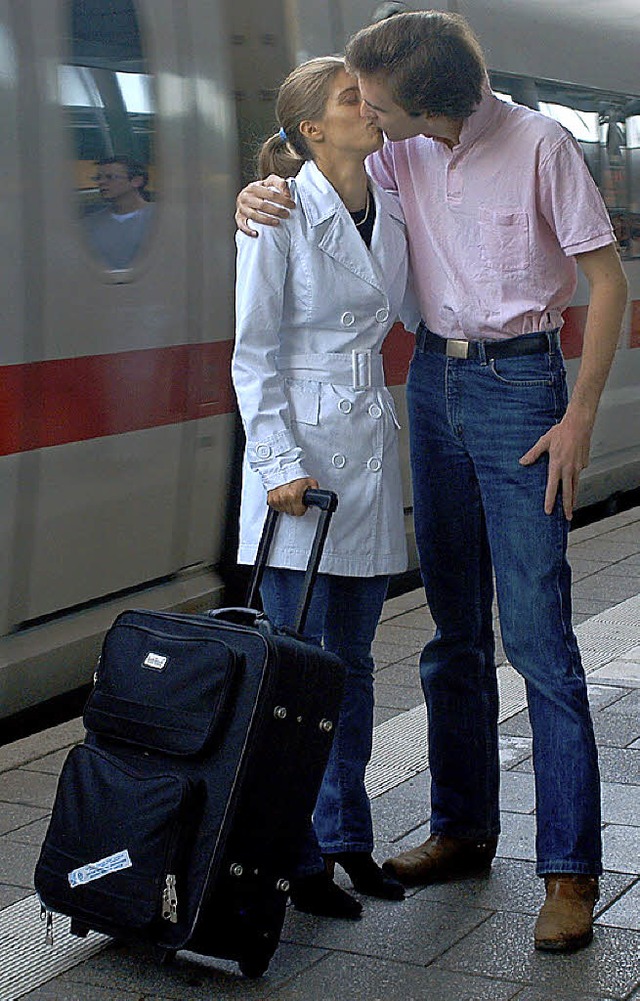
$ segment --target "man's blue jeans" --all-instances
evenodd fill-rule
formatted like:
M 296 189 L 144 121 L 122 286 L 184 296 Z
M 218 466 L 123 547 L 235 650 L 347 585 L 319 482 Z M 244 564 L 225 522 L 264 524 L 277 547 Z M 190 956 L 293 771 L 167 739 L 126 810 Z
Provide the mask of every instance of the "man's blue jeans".
M 421 679 L 428 710 L 430 764 L 432 776 L 432 833 L 481 840 L 499 833 L 498 697 L 492 624 L 493 568 L 505 651 L 512 665 L 525 677 L 532 731 L 537 813 L 537 872 L 601 873 L 599 771 L 584 674 L 571 621 L 570 569 L 566 557 L 568 526 L 558 497 L 552 516 L 544 513 L 547 457 L 526 468 L 517 460 L 562 416 L 568 402 L 564 366 L 556 336 L 549 352 L 497 359 L 460 359 L 417 349 L 411 364 L 407 389 L 409 411 L 416 534 L 423 580 L 437 631 L 421 655 Z
M 314 830 L 310 830 L 296 867 L 296 875 L 302 876 L 321 871 L 324 867 L 321 855 L 350 851 L 372 852 L 373 836 L 370 803 L 365 788 L 365 770 L 371 756 L 374 706 L 372 644 L 386 595 L 388 584 L 388 576 L 364 578 L 320 574 L 316 581 L 305 629 L 305 637 L 344 659 L 347 671 L 340 717 L 313 817 Z M 274 626 L 292 625 L 304 574 L 297 570 L 266 568 L 261 591 L 265 611 Z

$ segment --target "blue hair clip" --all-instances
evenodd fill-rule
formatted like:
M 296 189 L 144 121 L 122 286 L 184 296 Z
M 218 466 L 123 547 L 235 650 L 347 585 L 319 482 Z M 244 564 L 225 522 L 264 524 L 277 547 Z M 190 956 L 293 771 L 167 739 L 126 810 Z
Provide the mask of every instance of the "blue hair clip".
M 288 138 L 286 132 L 282 126 L 279 130 L 279 135 L 280 139 L 284 142 L 288 142 Z

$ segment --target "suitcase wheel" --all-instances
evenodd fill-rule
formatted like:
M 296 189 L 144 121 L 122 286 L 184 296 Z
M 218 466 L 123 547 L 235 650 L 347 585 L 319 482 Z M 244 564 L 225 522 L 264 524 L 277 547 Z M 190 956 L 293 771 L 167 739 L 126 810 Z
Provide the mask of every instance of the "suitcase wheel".
M 75 936 L 82 938 L 86 938 L 90 930 L 90 927 L 82 922 L 72 917 L 70 924 L 70 933 Z
M 256 952 L 252 954 L 241 957 L 238 961 L 239 968 L 242 974 L 249 979 L 256 979 L 260 977 L 265 973 L 269 966 L 270 956 L 262 955 Z

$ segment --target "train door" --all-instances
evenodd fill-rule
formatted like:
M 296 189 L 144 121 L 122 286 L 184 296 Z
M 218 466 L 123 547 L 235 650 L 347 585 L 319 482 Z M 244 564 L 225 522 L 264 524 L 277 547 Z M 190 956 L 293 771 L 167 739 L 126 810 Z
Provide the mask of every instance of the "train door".
M 20 121 L 22 204 L 25 209 L 24 267 L 29 315 L 26 327 L 25 361 L 31 363 L 27 426 L 20 456 L 20 495 L 13 559 L 13 624 L 23 623 L 171 575 L 190 565 L 215 563 L 229 454 L 223 425 L 231 408 L 227 372 L 231 327 L 228 289 L 224 287 L 214 326 L 204 327 L 202 261 L 202 231 L 194 221 L 202 177 L 185 27 L 190 5 L 172 0 L 24 0 L 19 4 L 24 84 Z M 228 164 L 220 154 L 216 206 L 229 187 Z M 227 92 L 221 80 L 209 112 L 220 119 Z M 228 130 L 220 138 L 227 152 L 231 141 Z M 122 191 L 134 197 L 116 208 Z

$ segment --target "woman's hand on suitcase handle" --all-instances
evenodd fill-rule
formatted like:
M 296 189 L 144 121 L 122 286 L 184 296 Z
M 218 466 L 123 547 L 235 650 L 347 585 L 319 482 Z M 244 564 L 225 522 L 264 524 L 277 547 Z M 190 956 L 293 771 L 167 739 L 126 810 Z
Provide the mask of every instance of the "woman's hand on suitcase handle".
M 267 496 L 267 502 L 269 506 L 280 512 L 297 516 L 303 516 L 309 508 L 303 503 L 303 496 L 307 488 L 318 489 L 319 485 L 315 479 L 306 477 L 297 479 L 268 491 Z

